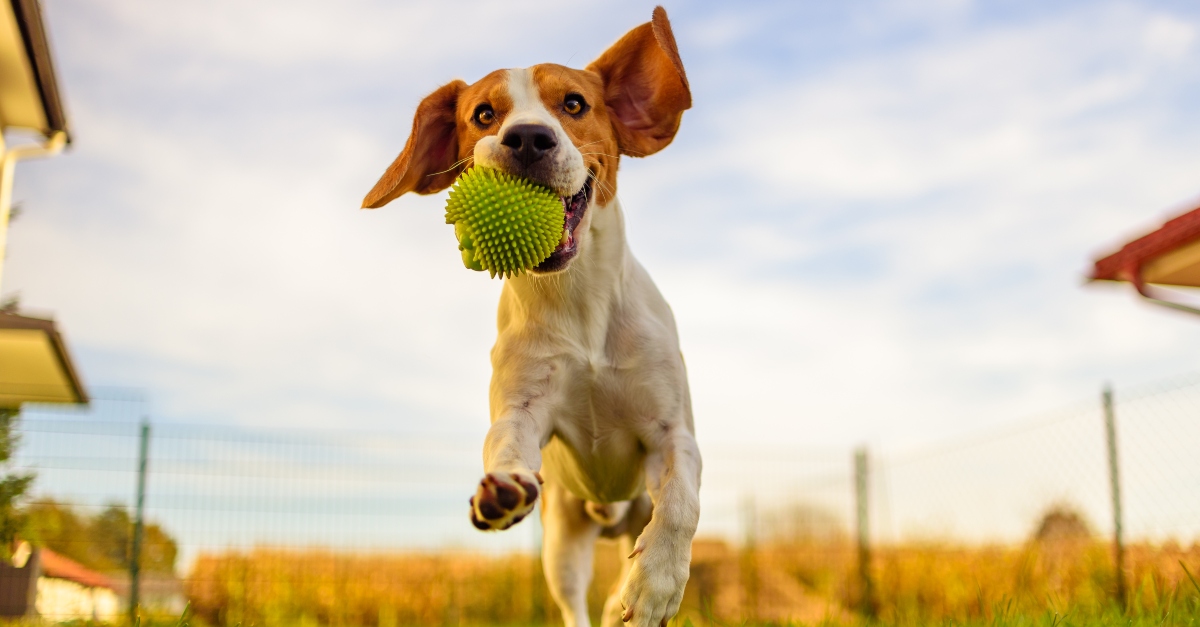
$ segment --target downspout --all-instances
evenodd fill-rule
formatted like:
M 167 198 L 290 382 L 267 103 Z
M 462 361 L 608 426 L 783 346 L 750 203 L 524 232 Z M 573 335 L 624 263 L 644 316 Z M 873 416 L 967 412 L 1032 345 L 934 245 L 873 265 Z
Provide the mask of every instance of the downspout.
M 1150 302 L 1166 307 L 1180 311 L 1200 315 L 1200 308 L 1196 308 L 1185 304 L 1165 299 L 1160 297 L 1161 293 L 1156 288 L 1152 288 L 1144 282 L 1142 275 L 1140 266 L 1131 272 L 1131 282 L 1142 297 Z
M 2 135 L 0 135 L 0 151 L 3 155 L 0 165 L 0 282 L 2 282 L 3 271 L 7 247 L 7 234 L 11 211 L 11 200 L 15 166 L 17 161 L 29 158 L 52 156 L 60 152 L 66 144 L 67 136 L 64 131 L 54 131 L 43 144 L 25 145 L 6 150 Z

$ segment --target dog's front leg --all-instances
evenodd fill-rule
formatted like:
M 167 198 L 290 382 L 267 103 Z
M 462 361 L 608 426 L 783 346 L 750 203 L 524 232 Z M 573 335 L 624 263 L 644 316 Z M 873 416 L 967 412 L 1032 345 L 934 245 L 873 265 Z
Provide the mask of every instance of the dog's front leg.
M 656 627 L 663 625 L 678 612 L 689 575 L 691 544 L 698 525 L 701 460 L 694 436 L 682 424 L 678 423 L 656 438 L 649 438 L 646 466 L 647 487 L 653 503 L 652 519 L 638 538 L 629 559 L 635 560 L 619 594 L 624 610 L 621 619 L 638 627 Z
M 472 523 L 480 530 L 504 530 L 519 522 L 531 512 L 539 495 L 541 458 L 540 445 L 544 435 L 538 420 L 529 411 L 515 411 L 495 421 L 489 429 L 484 446 L 484 463 L 485 475 L 470 501 Z

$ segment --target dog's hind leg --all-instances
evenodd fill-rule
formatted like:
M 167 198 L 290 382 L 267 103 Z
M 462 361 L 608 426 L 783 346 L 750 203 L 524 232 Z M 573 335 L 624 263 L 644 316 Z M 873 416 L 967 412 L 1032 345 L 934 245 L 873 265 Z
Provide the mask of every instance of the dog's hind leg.
M 615 582 L 604 606 L 601 623 L 601 627 L 621 627 L 623 609 L 620 598 L 620 591 L 634 561 L 629 556 L 633 551 L 637 538 L 650 520 L 652 512 L 652 503 L 648 494 L 644 493 L 628 503 L 628 508 L 621 520 L 614 525 L 602 530 L 602 537 L 615 538 L 619 541 L 619 554 L 622 566 L 620 574 Z
M 590 627 L 587 603 L 587 591 L 592 579 L 595 542 L 601 531 L 601 526 L 586 513 L 584 501 L 550 478 L 543 488 L 543 553 L 544 571 L 549 589 L 563 615 L 565 627 Z

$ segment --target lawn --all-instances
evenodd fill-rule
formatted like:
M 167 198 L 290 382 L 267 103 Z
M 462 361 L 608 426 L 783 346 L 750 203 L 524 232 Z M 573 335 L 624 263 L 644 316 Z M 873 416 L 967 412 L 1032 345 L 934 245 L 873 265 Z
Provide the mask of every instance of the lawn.
M 196 625 L 383 627 L 561 624 L 544 583 L 538 558 L 532 555 L 482 556 L 456 552 L 368 554 L 260 549 L 201 556 L 188 576 L 187 588 L 193 611 L 189 620 Z M 1200 625 L 1200 587 L 1190 575 L 1200 569 L 1200 546 L 1133 544 L 1126 553 L 1127 611 L 1114 605 L 1115 574 L 1109 544 L 1092 540 L 1023 543 L 1017 546 L 966 546 L 919 544 L 875 548 L 872 561 L 873 591 L 870 599 L 880 625 Z M 744 550 L 720 541 L 699 541 L 694 544 L 692 574 L 676 626 L 807 625 L 862 625 L 863 592 L 857 576 L 854 546 L 843 542 L 775 544 Z M 589 606 L 597 613 L 615 579 L 620 562 L 614 544 L 599 545 Z

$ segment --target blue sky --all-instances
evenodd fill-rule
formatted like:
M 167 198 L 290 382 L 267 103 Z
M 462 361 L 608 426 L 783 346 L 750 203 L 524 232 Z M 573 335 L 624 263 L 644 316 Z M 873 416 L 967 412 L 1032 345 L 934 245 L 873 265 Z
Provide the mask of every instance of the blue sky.
M 863 441 L 894 446 L 941 440 L 1095 397 L 1104 379 L 1124 386 L 1196 370 L 1200 320 L 1140 302 L 1123 287 L 1082 285 L 1090 259 L 1200 200 L 1200 9 L 1184 2 L 943 2 L 667 3 L 696 101 L 672 147 L 646 160 L 625 159 L 619 184 L 634 250 L 674 307 L 690 371 L 700 443 L 837 448 Z M 498 281 L 463 270 L 438 197 L 406 197 L 379 211 L 359 211 L 360 199 L 403 145 L 419 98 L 448 80 L 546 61 L 582 66 L 628 29 L 648 19 L 652 5 L 639 3 L 489 3 L 150 2 L 46 0 L 48 21 L 76 142 L 65 156 L 19 166 L 15 196 L 25 209 L 11 231 L 4 290 L 19 292 L 25 307 L 55 312 L 89 383 L 146 388 L 158 420 L 481 436 L 487 423 L 486 392 Z

